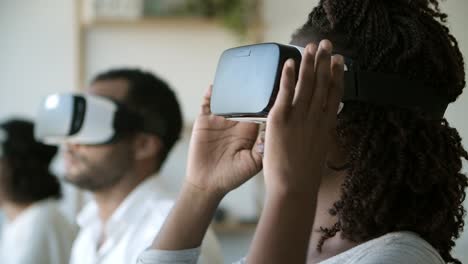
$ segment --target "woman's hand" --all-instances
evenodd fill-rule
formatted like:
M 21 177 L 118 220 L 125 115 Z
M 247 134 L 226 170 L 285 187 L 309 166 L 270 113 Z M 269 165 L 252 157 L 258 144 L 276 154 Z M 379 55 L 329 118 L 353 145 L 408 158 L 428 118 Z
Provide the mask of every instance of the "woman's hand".
M 343 93 L 343 58 L 339 56 L 331 57 L 332 45 L 329 41 L 322 41 L 318 51 L 316 45 L 311 44 L 306 47 L 300 69 L 297 83 L 293 60 L 287 61 L 283 70 L 279 94 L 277 99 L 269 115 L 266 129 L 264 171 L 266 179 L 267 189 L 276 192 L 311 192 L 311 188 L 318 188 L 321 177 L 321 170 L 326 158 L 330 140 L 336 125 L 338 107 Z
M 205 96 L 201 112 L 194 125 L 190 146 L 188 162 L 187 175 L 175 205 L 160 231 L 153 244 L 153 249 L 176 250 L 194 248 L 200 246 L 217 207 L 225 194 L 243 183 L 259 172 L 262 166 L 262 156 L 254 147 L 258 133 L 258 125 L 251 123 L 242 123 L 229 121 L 222 117 L 214 116 L 210 110 L 211 87 Z
M 257 124 L 240 122 L 229 121 L 222 117 L 213 115 L 210 110 L 211 86 L 204 98 L 201 111 L 194 125 L 190 146 L 186 181 L 185 183 L 206 192 L 217 194 L 221 196 L 236 188 L 258 173 L 262 167 L 262 156 L 257 148 L 255 147 L 259 128 Z

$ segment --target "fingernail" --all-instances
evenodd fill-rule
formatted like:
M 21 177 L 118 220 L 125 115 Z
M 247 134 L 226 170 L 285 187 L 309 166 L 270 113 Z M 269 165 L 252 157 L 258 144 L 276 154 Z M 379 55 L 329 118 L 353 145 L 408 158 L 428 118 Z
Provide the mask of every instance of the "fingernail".
M 264 144 L 257 144 L 257 152 L 259 152 L 261 154 L 265 153 L 264 152 Z
M 332 46 L 330 41 L 326 40 L 322 40 L 320 43 L 320 48 L 330 53 L 331 53 L 332 49 Z
M 336 60 L 338 64 L 343 65 L 344 64 L 344 60 L 343 56 L 339 55 L 334 55 L 336 56 Z
M 307 52 L 312 55 L 314 55 L 314 52 L 315 54 L 317 48 L 316 45 L 311 43 L 311 45 L 310 43 L 307 47 Z

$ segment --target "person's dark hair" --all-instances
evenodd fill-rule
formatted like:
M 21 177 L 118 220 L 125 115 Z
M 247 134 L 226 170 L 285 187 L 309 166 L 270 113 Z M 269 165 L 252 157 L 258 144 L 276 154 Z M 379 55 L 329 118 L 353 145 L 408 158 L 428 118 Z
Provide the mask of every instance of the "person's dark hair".
M 121 69 L 113 69 L 98 75 L 94 78 L 92 82 L 123 79 L 127 81 L 129 89 L 124 103 L 129 109 L 138 113 L 143 117 L 144 126 L 151 131 L 156 131 L 163 144 L 163 149 L 158 158 L 157 163 L 158 169 L 161 167 L 172 148 L 180 137 L 183 124 L 183 120 L 181 110 L 176 95 L 166 82 L 157 77 L 153 74 L 139 69 L 130 69 L 125 68 Z
M 320 251 L 324 241 L 341 231 L 342 236 L 353 241 L 365 241 L 393 231 L 412 231 L 418 234 L 435 248 L 447 263 L 462 263 L 450 254 L 464 226 L 465 209 L 462 204 L 465 198 L 465 189 L 468 185 L 468 178 L 461 172 L 463 159 L 468 159 L 468 155 L 461 143 L 461 139 L 456 129 L 450 127 L 446 120 L 432 120 L 419 110 L 352 102 L 347 104 L 338 118 L 337 134 L 343 148 L 350 155 L 346 169 L 348 174 L 341 188 L 341 197 L 330 210 L 330 214 L 338 216 L 338 222 L 332 227 L 321 227 L 322 238 L 318 246 Z M 440 11 L 437 0 L 352 0 L 348 1 L 322 0 L 310 14 L 307 22 L 293 36 L 293 43 L 310 41 L 318 36 L 333 39 L 337 36 L 341 37 L 339 44 L 343 49 L 351 49 L 361 70 L 399 74 L 404 77 L 425 80 L 428 84 L 427 89 L 437 89 L 453 103 L 461 93 L 465 85 L 464 61 L 456 40 L 445 25 L 447 15 Z
M 49 167 L 51 162 L 57 151 L 57 147 L 44 145 L 38 142 L 34 139 L 33 132 L 34 127 L 33 123 L 25 120 L 16 119 L 12 119 L 0 124 L 0 129 L 3 133 L 3 137 L 1 141 L 2 154 L 1 156 L 5 170 L 0 175 L 0 186 L 2 194 L 9 201 L 20 204 L 28 204 L 49 198 L 53 198 L 57 199 L 61 198 L 61 187 L 57 177 L 50 172 Z

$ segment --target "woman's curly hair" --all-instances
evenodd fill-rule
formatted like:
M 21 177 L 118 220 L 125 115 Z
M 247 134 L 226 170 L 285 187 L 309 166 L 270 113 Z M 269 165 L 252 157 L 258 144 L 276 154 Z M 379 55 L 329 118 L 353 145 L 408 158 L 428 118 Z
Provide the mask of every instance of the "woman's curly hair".
M 462 159 L 468 160 L 468 155 L 463 147 L 457 130 L 451 127 L 445 119 L 435 120 L 419 110 L 375 105 L 350 101 L 339 116 L 337 131 L 342 147 L 349 155 L 347 170 L 348 174 L 342 186 L 341 197 L 330 210 L 330 214 L 337 216 L 338 221 L 333 227 L 321 228 L 322 238 L 318 246 L 322 247 L 324 241 L 341 231 L 342 236 L 353 241 L 365 241 L 394 231 L 412 231 L 418 234 L 435 248 L 447 263 L 462 263 L 450 254 L 464 226 L 465 209 L 462 204 L 465 198 L 465 189 L 468 185 L 468 178 L 462 172 Z M 321 0 L 311 13 L 306 24 L 293 35 L 293 42 L 300 38 L 310 40 L 317 36 L 344 35 L 344 48 L 350 48 L 357 55 L 358 68 L 367 71 L 396 73 L 406 78 L 425 80 L 428 84 L 427 89 L 436 89 L 453 103 L 465 87 L 464 61 L 456 40 L 445 25 L 447 15 L 441 12 L 437 0 Z

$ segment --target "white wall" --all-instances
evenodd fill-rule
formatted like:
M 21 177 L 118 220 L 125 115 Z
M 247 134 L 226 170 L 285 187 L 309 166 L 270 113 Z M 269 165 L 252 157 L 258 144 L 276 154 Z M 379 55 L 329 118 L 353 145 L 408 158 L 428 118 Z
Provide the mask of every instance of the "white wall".
M 35 1 L 23 0 L 0 0 L 0 119 L 14 114 L 24 116 L 33 116 L 38 106 L 39 99 L 52 91 L 64 91 L 73 87 L 75 71 L 73 17 L 73 0 L 39 0 Z
M 301 26 L 306 22 L 308 15 L 312 9 L 318 2 L 318 0 L 295 0 L 293 4 L 278 0 L 265 0 L 263 8 L 264 8 L 263 15 L 265 31 L 264 35 L 265 37 L 265 41 L 273 41 L 283 43 L 288 43 L 292 34 Z
M 442 5 L 443 10 L 449 15 L 449 20 L 450 28 L 452 32 L 458 40 L 462 53 L 464 54 L 465 62 L 468 61 L 468 36 L 466 33 L 466 26 L 468 26 L 468 18 L 466 15 L 466 10 L 468 10 L 468 1 L 464 0 L 451 0 L 449 1 L 444 1 Z M 466 115 L 468 112 L 468 90 L 466 87 L 464 92 L 458 100 L 453 105 L 449 106 L 446 116 L 452 126 L 457 128 L 463 140 L 465 148 L 468 148 L 468 120 Z M 465 231 L 461 238 L 457 242 L 457 246 L 454 252 L 457 257 L 464 263 L 468 263 L 468 218 L 465 216 Z M 468 198 L 465 202 L 465 209 L 468 209 Z M 465 162 L 465 171 L 468 171 L 467 165 Z

